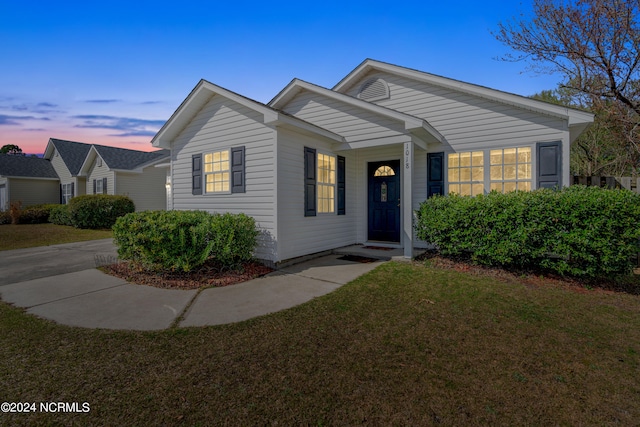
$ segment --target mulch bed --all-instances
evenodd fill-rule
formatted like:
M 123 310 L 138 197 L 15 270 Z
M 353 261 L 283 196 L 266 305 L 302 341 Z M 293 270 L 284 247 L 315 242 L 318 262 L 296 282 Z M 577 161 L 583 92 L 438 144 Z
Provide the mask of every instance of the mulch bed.
M 181 272 L 159 273 L 141 269 L 126 261 L 121 261 L 117 263 L 101 266 L 102 271 L 113 276 L 121 278 L 131 283 L 167 289 L 195 289 L 227 286 L 243 282 L 263 276 L 274 270 L 257 262 L 244 263 L 241 268 L 234 270 L 222 268 L 214 263 L 210 262 L 191 272 Z

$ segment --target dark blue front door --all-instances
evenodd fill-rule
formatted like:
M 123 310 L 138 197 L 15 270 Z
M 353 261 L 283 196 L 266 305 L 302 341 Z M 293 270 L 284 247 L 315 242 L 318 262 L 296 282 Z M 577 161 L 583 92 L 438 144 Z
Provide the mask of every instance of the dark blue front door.
M 368 240 L 375 241 L 396 242 L 400 241 L 400 160 L 392 160 L 394 161 L 374 162 L 368 163 Z

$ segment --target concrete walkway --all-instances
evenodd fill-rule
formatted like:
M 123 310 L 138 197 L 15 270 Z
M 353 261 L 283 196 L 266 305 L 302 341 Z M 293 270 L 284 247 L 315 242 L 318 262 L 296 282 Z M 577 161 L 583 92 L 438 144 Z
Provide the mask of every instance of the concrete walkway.
M 160 330 L 174 326 L 203 326 L 237 322 L 295 306 L 332 291 L 378 266 L 385 261 L 363 262 L 341 259 L 344 254 L 333 254 L 309 260 L 283 268 L 263 277 L 232 286 L 199 290 L 170 290 L 131 284 L 95 269 L 96 261 L 115 260 L 116 252 L 111 240 L 104 240 L 0 252 L 0 298 L 4 301 L 25 309 L 29 313 L 67 325 L 92 328 L 135 330 Z M 357 247 L 344 252 L 362 255 L 370 252 Z M 381 257 L 388 259 L 396 253 L 377 251 Z

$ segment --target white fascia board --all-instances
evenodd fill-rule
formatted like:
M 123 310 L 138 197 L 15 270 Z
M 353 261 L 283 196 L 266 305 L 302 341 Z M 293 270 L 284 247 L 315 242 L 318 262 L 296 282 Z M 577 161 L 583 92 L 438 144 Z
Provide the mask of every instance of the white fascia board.
M 50 138 L 48 142 L 44 153 L 43 158 L 47 159 L 51 159 L 52 156 L 55 149 L 55 147 L 53 143 Z
M 77 176 L 85 176 L 88 174 L 89 170 L 88 170 L 91 163 L 99 154 L 94 146 L 91 146 L 90 150 L 89 150 L 81 167 Z
M 352 150 L 362 148 L 367 148 L 383 146 L 388 145 L 401 144 L 412 141 L 411 135 L 397 135 L 394 136 L 372 139 L 357 140 L 349 139 L 344 143 L 334 147 L 334 150 L 339 151 Z
M 244 106 L 263 115 L 263 120 L 266 122 L 274 120 L 278 113 L 267 106 L 259 102 L 243 96 L 214 84 L 205 80 L 201 80 L 164 125 L 153 138 L 151 142 L 154 147 L 158 147 L 170 149 L 170 143 L 178 134 L 193 118 L 197 113 L 213 96 L 218 95 Z

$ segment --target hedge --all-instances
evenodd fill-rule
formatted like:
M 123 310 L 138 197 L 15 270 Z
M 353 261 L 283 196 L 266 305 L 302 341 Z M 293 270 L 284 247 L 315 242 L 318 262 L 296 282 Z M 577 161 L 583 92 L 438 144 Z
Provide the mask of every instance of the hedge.
M 64 205 L 55 205 L 50 211 L 49 222 L 54 224 L 59 225 L 73 226 L 73 224 L 69 210 L 69 205 Z
M 135 207 L 134 203 L 129 197 L 117 195 L 82 195 L 72 198 L 69 202 L 69 216 L 74 227 L 81 228 L 104 229 L 111 228 L 119 217 L 135 211 Z
M 126 215 L 118 219 L 113 227 L 115 243 L 118 247 L 119 258 L 130 260 L 140 267 L 156 271 L 190 271 L 211 259 L 225 267 L 236 267 L 251 259 L 258 233 L 254 219 L 244 214 L 212 214 L 202 211 L 145 211 Z
M 589 278 L 599 278 L 626 275 L 633 271 L 639 250 L 640 226 L 640 195 L 627 190 L 616 190 L 579 186 L 572 186 L 557 191 L 542 189 L 531 192 L 493 193 L 471 197 L 454 195 L 433 197 L 422 203 L 418 212 L 416 227 L 418 237 L 436 246 L 444 256 L 470 256 L 472 260 L 480 264 L 522 269 L 545 269 L 564 275 Z
M 15 203 L 9 213 L 13 224 L 36 224 L 47 223 L 51 210 L 59 205 L 54 204 L 46 204 L 32 205 L 25 208 L 21 209 L 20 203 Z

